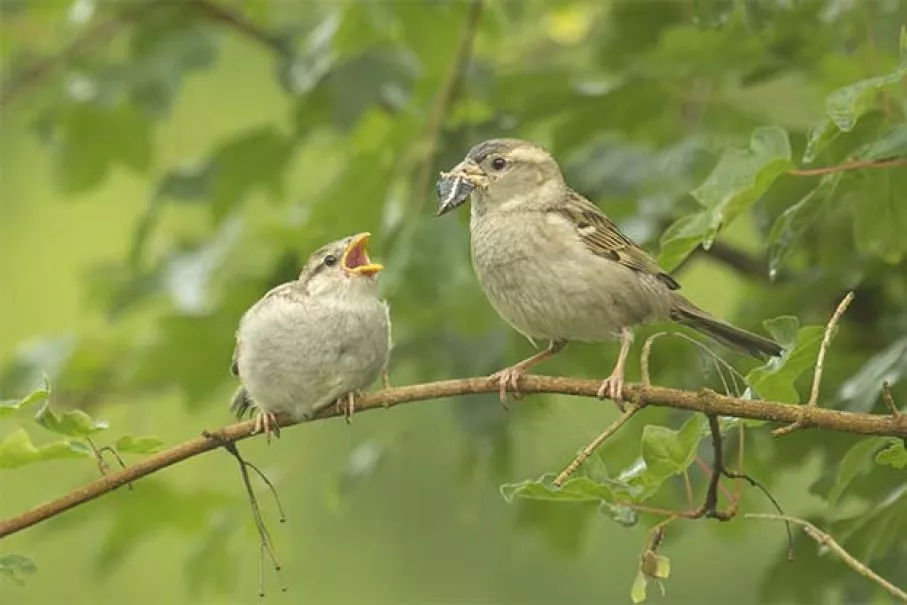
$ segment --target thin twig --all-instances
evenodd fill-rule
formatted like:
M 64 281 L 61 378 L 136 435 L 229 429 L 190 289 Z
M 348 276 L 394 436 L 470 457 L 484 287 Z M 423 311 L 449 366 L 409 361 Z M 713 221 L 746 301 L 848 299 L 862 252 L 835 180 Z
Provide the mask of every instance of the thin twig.
M 891 389 L 890 383 L 887 380 L 883 382 L 881 396 L 884 403 L 889 410 L 892 416 L 896 417 L 900 416 L 900 412 L 895 404 Z
M 809 398 L 806 407 L 813 408 L 817 406 L 822 376 L 824 368 L 824 360 L 837 326 L 842 316 L 854 298 L 854 293 L 850 290 L 840 302 L 831 317 L 826 326 L 818 354 Z M 777 437 L 791 432 L 804 426 L 804 418 L 799 418 L 787 426 L 775 430 L 771 433 Z
M 209 0 L 190 0 L 189 5 L 197 9 L 210 19 L 220 22 L 234 29 L 243 35 L 263 45 L 279 54 L 285 54 L 288 50 L 286 46 L 281 43 L 280 38 L 266 31 L 248 19 L 240 13 L 232 11 L 217 3 Z
M 802 412 L 810 427 L 857 434 L 907 438 L 907 415 L 874 414 L 792 406 L 786 403 L 728 397 L 707 389 L 693 391 L 628 383 L 624 385 L 625 400 L 644 404 L 733 417 L 758 419 L 778 423 L 794 422 Z M 0 522 L 0 538 L 22 530 L 91 500 L 135 480 L 220 446 L 219 440 L 196 437 L 127 467 L 90 482 L 62 496 Z M 357 404 L 357 414 L 407 403 L 481 393 L 497 393 L 498 385 L 490 382 L 486 376 L 481 376 L 391 388 L 364 394 Z M 600 386 L 600 380 L 532 375 L 522 377 L 519 389 L 524 393 L 553 393 L 594 398 Z M 219 438 L 234 441 L 252 436 L 255 421 L 248 420 L 223 427 L 215 431 Z M 329 406 L 315 414 L 318 420 L 338 415 L 334 406 Z M 277 416 L 282 428 L 296 423 L 288 416 Z
M 712 470 L 701 457 L 697 456 L 693 459 L 697 466 L 707 478 L 711 477 Z M 723 484 L 719 483 L 719 488 L 724 496 L 730 500 L 733 497 L 731 493 Z
M 907 592 L 891 583 L 877 574 L 847 551 L 830 535 L 809 522 L 799 518 L 785 515 L 761 514 L 752 513 L 744 516 L 749 519 L 754 519 L 784 521 L 802 526 L 809 537 L 836 553 L 847 565 L 857 572 L 883 588 L 897 599 L 907 603 Z
M 689 470 L 685 469 L 682 474 L 686 495 L 687 501 L 687 505 L 692 508 L 693 505 L 693 495 L 692 486 L 688 471 Z
M 788 174 L 799 176 L 812 176 L 868 168 L 881 168 L 901 166 L 907 166 L 907 158 L 890 158 L 882 160 L 863 160 L 847 162 L 832 166 L 809 169 L 792 169 L 787 171 Z
M 705 516 L 725 521 L 731 518 L 730 514 L 718 510 L 717 506 L 718 500 L 718 488 L 721 475 L 724 470 L 722 440 L 720 429 L 716 415 L 712 414 L 706 414 L 707 417 L 713 445 L 713 464 L 710 478 L 703 506 L 703 512 Z
M 644 386 L 651 386 L 651 382 L 649 368 L 649 362 L 652 346 L 655 340 L 663 336 L 668 334 L 668 332 L 663 331 L 654 334 L 647 338 L 643 345 L 640 356 L 641 379 Z
M 610 425 L 606 429 L 584 448 L 580 451 L 572 462 L 560 472 L 553 482 L 555 486 L 560 487 L 594 452 L 602 443 L 622 426 L 637 412 L 644 406 L 638 403 L 633 403 Z
M 438 143 L 445 116 L 457 92 L 461 80 L 471 57 L 473 44 L 482 10 L 482 0 L 473 0 L 470 4 L 457 48 L 445 77 L 442 83 L 428 119 L 422 151 L 423 157 L 416 181 L 414 201 L 420 208 L 428 196 L 432 171 L 438 151 Z
M 243 483 L 246 490 L 255 526 L 259 536 L 259 596 L 264 597 L 264 564 L 265 554 L 270 559 L 281 586 L 281 590 L 285 592 L 287 588 L 281 576 L 281 566 L 277 559 L 272 537 L 265 523 L 261 509 L 254 492 L 248 472 L 248 468 L 254 469 L 271 490 L 280 512 L 280 521 L 284 523 L 285 517 L 276 490 L 273 485 L 257 467 L 243 458 L 234 442 L 227 440 L 222 440 L 218 435 L 203 431 L 202 436 L 219 442 L 236 460 L 239 466 Z

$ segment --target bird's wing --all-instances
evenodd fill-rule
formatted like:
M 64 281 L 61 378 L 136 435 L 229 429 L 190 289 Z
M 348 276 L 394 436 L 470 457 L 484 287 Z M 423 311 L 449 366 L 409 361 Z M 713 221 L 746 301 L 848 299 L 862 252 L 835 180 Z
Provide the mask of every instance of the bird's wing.
M 581 239 L 592 253 L 622 264 L 636 271 L 653 275 L 663 282 L 668 288 L 675 290 L 680 288 L 680 284 L 661 269 L 654 259 L 620 231 L 616 224 L 593 203 L 571 190 L 562 203 L 552 210 L 560 213 L 572 223 Z
M 269 291 L 260 299 L 244 314 L 243 319 L 251 313 L 255 313 L 258 308 L 268 300 L 274 297 L 284 297 L 295 300 L 298 300 L 302 295 L 299 291 L 298 282 L 288 282 L 279 285 L 273 288 Z M 239 370 L 238 366 L 240 345 L 240 331 L 236 332 L 236 341 L 231 362 L 230 371 L 233 376 L 239 376 Z

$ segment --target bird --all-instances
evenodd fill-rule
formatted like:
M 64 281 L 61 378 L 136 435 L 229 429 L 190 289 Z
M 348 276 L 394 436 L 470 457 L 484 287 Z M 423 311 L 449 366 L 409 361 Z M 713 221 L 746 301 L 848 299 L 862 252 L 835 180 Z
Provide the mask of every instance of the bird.
M 472 263 L 480 285 L 491 304 L 503 320 L 534 343 L 535 339 L 548 340 L 548 348 L 490 376 L 490 380 L 498 383 L 500 400 L 506 406 L 507 388 L 519 394 L 519 382 L 529 369 L 560 352 L 569 341 L 596 342 L 617 339 L 620 343 L 616 364 L 596 393 L 600 399 L 610 398 L 623 410 L 622 398 L 626 360 L 632 341 L 632 327 L 650 321 L 671 320 L 692 328 L 739 351 L 758 357 L 782 355 L 778 343 L 734 326 L 707 313 L 678 292 L 681 285 L 625 234 L 599 207 L 569 187 L 556 160 L 543 148 L 525 140 L 503 138 L 486 140 L 470 148 L 464 159 L 448 172 L 441 172 L 436 188 L 439 198 L 438 217 L 471 200 L 470 241 Z
M 309 257 L 297 279 L 274 287 L 244 313 L 237 329 L 231 371 L 241 381 L 229 408 L 240 420 L 248 411 L 255 410 L 255 433 L 264 432 L 269 442 L 272 433 L 279 438 L 278 413 L 285 413 L 297 421 L 311 419 L 317 411 L 332 404 L 350 420 L 358 394 L 387 369 L 391 347 L 391 326 L 388 303 L 379 298 L 377 276 L 384 267 L 370 260 L 367 250 L 370 233 L 365 232 L 337 240 L 318 249 Z

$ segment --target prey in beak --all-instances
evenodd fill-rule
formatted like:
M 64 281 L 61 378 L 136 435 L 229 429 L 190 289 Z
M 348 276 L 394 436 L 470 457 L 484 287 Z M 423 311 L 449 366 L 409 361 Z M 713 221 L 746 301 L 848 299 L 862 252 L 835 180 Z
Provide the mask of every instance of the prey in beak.
M 371 262 L 367 252 L 367 244 L 371 234 L 367 232 L 363 232 L 353 237 L 350 243 L 344 252 L 341 260 L 343 269 L 350 275 L 370 277 L 375 275 L 383 269 L 383 265 Z
M 436 191 L 439 198 L 439 208 L 436 216 L 440 216 L 463 204 L 477 187 L 485 187 L 486 174 L 473 160 L 465 160 L 448 172 L 441 172 L 440 177 L 436 184 Z

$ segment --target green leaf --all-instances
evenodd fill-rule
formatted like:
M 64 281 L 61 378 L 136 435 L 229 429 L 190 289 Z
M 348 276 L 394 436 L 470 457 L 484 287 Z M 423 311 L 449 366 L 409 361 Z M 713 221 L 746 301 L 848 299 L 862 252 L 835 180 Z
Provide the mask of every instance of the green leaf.
M 289 160 L 293 147 L 291 140 L 272 127 L 263 127 L 243 134 L 222 146 L 215 152 L 211 164 L 211 182 L 212 210 L 217 217 L 222 217 L 248 194 L 257 189 L 263 189 L 273 196 L 278 196 L 282 193 L 284 168 Z
M 798 329 L 799 321 L 790 315 L 764 321 L 766 329 L 784 350 L 781 358 L 773 358 L 763 365 L 756 368 L 749 372 L 746 377 L 747 384 L 763 399 L 797 404 L 799 397 L 793 382 L 806 370 L 814 364 L 824 330 L 821 326 L 807 326 Z
M 670 574 L 670 559 L 666 556 L 658 554 L 650 550 L 645 552 L 641 559 L 640 569 L 648 578 L 667 579 Z
M 0 444 L 0 468 L 14 468 L 35 462 L 61 458 L 80 458 L 93 456 L 90 451 L 82 442 L 64 440 L 36 447 L 24 429 L 19 429 L 6 437 Z
M 634 495 L 634 501 L 639 502 L 647 499 L 656 493 L 664 481 L 672 476 L 683 472 L 693 462 L 700 442 L 707 430 L 707 420 L 703 415 L 697 414 L 690 417 L 678 430 L 656 425 L 647 425 L 643 430 L 641 450 L 641 456 L 627 469 L 618 476 L 618 481 L 625 482 L 638 490 Z
M 907 124 L 897 124 L 876 139 L 858 149 L 854 154 L 857 159 L 866 160 L 877 160 L 895 157 L 902 157 L 907 156 Z
M 750 206 L 770 185 L 777 176 L 791 167 L 791 151 L 787 133 L 784 129 L 772 126 L 756 128 L 751 135 L 749 150 L 731 150 L 725 153 L 704 183 L 691 192 L 694 198 L 711 211 L 711 226 L 703 242 L 704 248 L 709 248 L 720 227 L 728 223 L 738 214 Z
M 638 571 L 631 588 L 631 599 L 633 603 L 640 603 L 645 602 L 647 595 L 647 587 L 648 579 L 642 571 Z
M 0 556 L 0 579 L 7 579 L 18 585 L 24 585 L 24 580 L 21 576 L 34 574 L 37 570 L 36 564 L 28 557 L 16 554 Z
M 874 107 L 879 92 L 898 83 L 907 73 L 907 58 L 904 41 L 906 28 L 901 29 L 901 62 L 897 69 L 886 75 L 870 78 L 835 90 L 826 99 L 826 109 L 828 117 L 817 122 L 810 130 L 807 136 L 807 142 L 802 161 L 809 164 L 836 138 L 842 133 L 852 131 L 859 119 Z
M 621 525 L 627 527 L 632 527 L 638 522 L 639 514 L 635 509 L 627 505 L 615 504 L 603 501 L 599 507 L 599 512 Z
M 883 437 L 871 437 L 860 440 L 849 449 L 841 459 L 834 483 L 826 498 L 830 506 L 836 506 L 844 492 L 853 480 L 860 474 L 864 473 L 871 468 L 871 456 L 889 440 Z
M 144 171 L 150 163 L 151 145 L 151 131 L 149 121 L 132 106 L 124 105 L 108 108 L 89 103 L 80 103 L 70 107 L 58 121 L 55 139 L 56 165 L 56 175 L 60 186 L 66 194 L 83 192 L 99 184 L 114 163 L 120 162 L 137 171 Z
M 702 242 L 703 234 L 708 230 L 710 223 L 710 215 L 708 211 L 700 211 L 695 213 L 681 217 L 667 228 L 661 238 L 661 247 L 658 257 L 658 264 L 667 271 L 672 271 Z
M 886 554 L 892 547 L 903 544 L 902 532 L 898 531 L 907 513 L 907 482 L 901 482 L 886 493 L 881 494 L 871 502 L 871 509 L 861 511 L 850 520 L 839 534 L 839 541 L 856 557 L 862 562 L 869 564 Z
M 802 160 L 805 163 L 812 163 L 818 154 L 822 151 L 833 141 L 839 136 L 841 132 L 830 118 L 823 118 L 809 129 L 807 136 L 807 142 Z
M 669 578 L 670 572 L 670 559 L 666 556 L 658 554 L 648 549 L 641 557 L 638 571 L 631 589 L 631 600 L 635 603 L 640 603 L 645 601 L 647 597 L 647 585 L 649 580 L 655 580 L 657 581 Z M 662 594 L 664 594 L 664 589 L 662 585 Z
M 68 410 L 59 415 L 50 408 L 50 404 L 48 400 L 35 415 L 35 422 L 50 431 L 72 437 L 86 437 L 109 427 L 109 422 L 101 420 L 95 420 L 86 413 L 80 410 Z
M 836 127 L 843 132 L 850 132 L 856 124 L 857 120 L 873 106 L 878 92 L 885 88 L 898 83 L 907 73 L 907 64 L 902 64 L 898 69 L 887 75 L 870 78 L 854 84 L 838 89 L 826 98 L 826 107 L 828 115 Z
M 907 188 L 907 170 L 885 169 L 883 170 L 867 171 L 859 176 L 864 186 L 854 189 L 848 197 L 848 201 L 853 211 L 854 240 L 858 251 L 876 256 L 889 264 L 898 264 L 907 254 L 907 204 L 903 195 Z
M 907 336 L 900 338 L 865 362 L 858 372 L 848 379 L 841 387 L 838 396 L 847 403 L 848 409 L 865 412 L 870 410 L 878 400 L 884 381 L 894 384 L 907 374 Z
M 163 440 L 155 436 L 149 436 L 135 437 L 131 435 L 124 435 L 117 440 L 115 444 L 115 449 L 122 452 L 145 454 L 153 453 L 159 451 L 164 442 Z
M 553 485 L 555 474 L 547 474 L 536 480 L 525 480 L 521 482 L 505 484 L 500 487 L 501 494 L 507 503 L 512 503 L 515 497 L 538 500 L 565 501 L 599 501 L 612 502 L 619 496 L 628 496 L 636 491 L 629 486 L 619 481 L 608 479 L 602 482 L 595 481 L 587 477 L 578 477 L 569 479 L 559 488 Z
M 0 419 L 13 415 L 20 410 L 28 406 L 38 403 L 47 399 L 51 393 L 49 384 L 45 378 L 45 386 L 32 392 L 24 398 L 16 400 L 0 400 Z
M 813 224 L 819 216 L 824 216 L 827 212 L 827 203 L 833 195 L 842 176 L 842 172 L 824 176 L 816 187 L 808 193 L 796 203 L 788 208 L 776 219 L 768 236 L 769 273 L 770 277 L 774 277 L 791 248 Z
M 896 469 L 901 470 L 907 469 L 907 449 L 902 439 L 890 439 L 888 447 L 878 452 L 875 458 L 876 463 L 882 465 L 890 466 Z
M 659 261 L 666 270 L 671 270 L 700 243 L 708 250 L 719 230 L 752 205 L 769 187 L 777 177 L 792 167 L 790 142 L 786 131 L 778 127 L 761 127 L 755 129 L 751 135 L 749 149 L 733 149 L 725 152 L 712 172 L 701 185 L 690 193 L 706 210 L 679 219 L 667 230 L 662 238 L 662 251 L 659 256 Z

